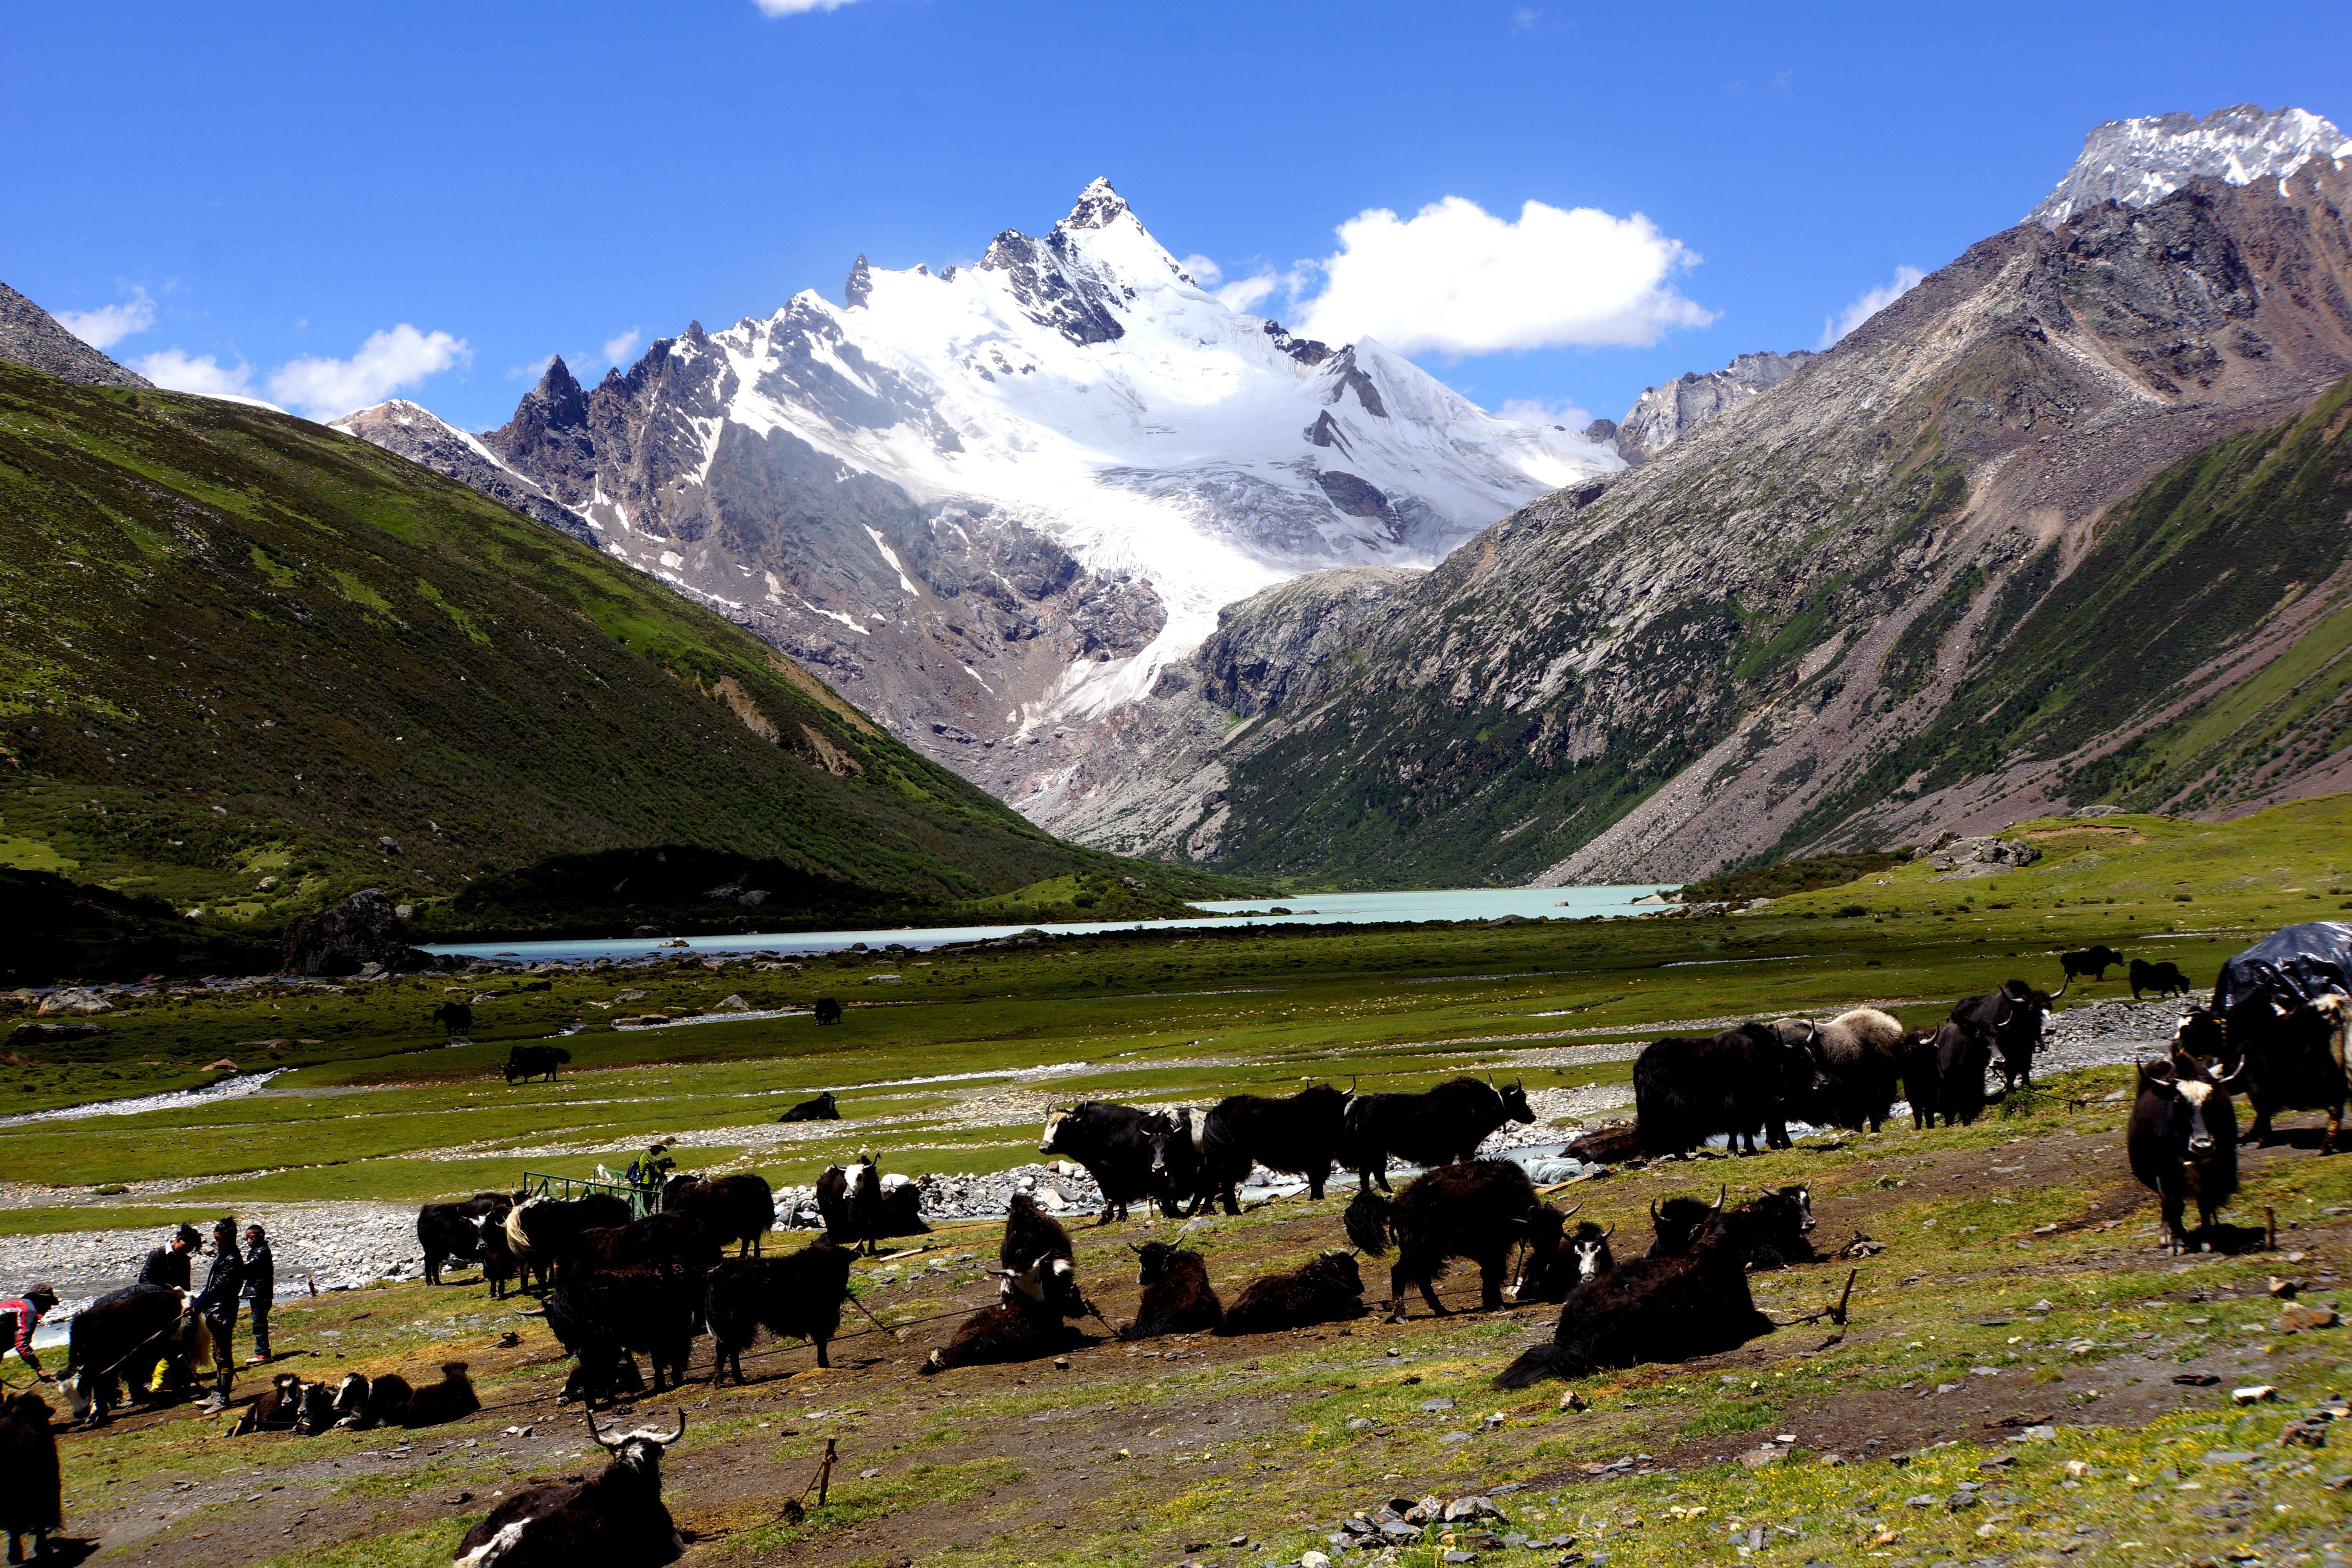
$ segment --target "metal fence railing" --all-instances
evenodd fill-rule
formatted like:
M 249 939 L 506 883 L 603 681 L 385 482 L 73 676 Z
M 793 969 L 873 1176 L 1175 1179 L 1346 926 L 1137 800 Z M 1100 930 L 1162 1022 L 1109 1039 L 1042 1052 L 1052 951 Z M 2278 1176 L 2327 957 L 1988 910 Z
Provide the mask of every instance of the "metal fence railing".
M 569 1199 L 602 1192 L 620 1198 L 629 1205 L 632 1219 L 660 1212 L 663 1193 L 659 1185 L 634 1185 L 619 1179 L 578 1178 L 525 1171 L 522 1188 L 530 1195 Z

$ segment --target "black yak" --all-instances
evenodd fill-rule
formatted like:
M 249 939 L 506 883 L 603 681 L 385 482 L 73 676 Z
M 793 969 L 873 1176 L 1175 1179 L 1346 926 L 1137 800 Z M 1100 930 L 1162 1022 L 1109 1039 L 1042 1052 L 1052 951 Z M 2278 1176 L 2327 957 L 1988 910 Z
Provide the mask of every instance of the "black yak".
M 739 1254 L 758 1254 L 766 1232 L 774 1226 L 776 1215 L 772 1192 L 767 1181 L 756 1173 L 743 1173 L 712 1179 L 687 1173 L 671 1176 L 663 1188 L 662 1211 L 699 1219 L 716 1244 L 737 1243 Z
M 855 1253 L 824 1234 L 797 1251 L 782 1257 L 727 1259 L 711 1269 L 705 1283 L 704 1315 L 715 1342 L 714 1386 L 730 1371 L 738 1384 L 745 1382 L 740 1359 L 762 1325 L 777 1337 L 807 1338 L 814 1347 L 816 1365 L 829 1368 L 828 1344 L 837 1332 Z
M 337 1427 L 361 1431 L 382 1426 L 402 1426 L 415 1391 L 405 1379 L 389 1373 L 372 1379 L 354 1372 L 346 1375 L 338 1386 L 331 1404 Z
M 1340 1163 L 1359 1173 L 1360 1192 L 1370 1192 L 1376 1182 L 1381 1193 L 1391 1190 L 1385 1170 L 1391 1155 L 1426 1169 L 1474 1160 L 1481 1144 L 1507 1121 L 1528 1124 L 1536 1119 L 1517 1081 L 1500 1087 L 1464 1075 L 1423 1092 L 1357 1094 L 1349 1101 L 1344 1118 Z
M 2135 1177 L 2158 1195 L 2169 1253 L 2191 1250 L 2183 1221 L 2185 1205 L 2193 1200 L 2200 1216 L 2198 1250 L 2213 1251 L 2214 1215 L 2237 1189 L 2237 1128 L 2226 1082 L 2215 1079 L 2194 1057 L 2179 1050 L 2162 1066 L 2138 1064 L 2135 1100 L 2126 1130 L 2127 1156 Z
M 104 1426 L 126 1383 L 135 1394 L 149 1389 L 157 1364 L 169 1357 L 184 1365 L 209 1363 L 215 1359 L 209 1321 L 204 1313 L 188 1311 L 189 1292 L 167 1286 L 136 1285 L 100 1296 L 69 1321 L 67 1371 L 58 1383 L 76 1422 Z
M 839 1001 L 830 997 L 821 997 L 814 1003 L 814 1015 L 815 1023 L 820 1026 L 839 1025 L 844 1014 Z
M 433 1021 L 442 1026 L 448 1036 L 455 1037 L 471 1034 L 474 1019 L 472 1008 L 468 1003 L 451 1000 L 443 1002 L 434 1009 L 430 1016 Z
M 1319 1256 L 1295 1270 L 1261 1277 L 1250 1283 L 1228 1308 L 1213 1332 L 1224 1336 L 1268 1332 L 1360 1317 L 1365 1313 L 1360 1276 L 1353 1254 L 1333 1250 Z
M 1997 992 L 1960 999 L 1951 1010 L 1948 1019 L 1988 1039 L 1999 1055 L 2005 1092 L 2022 1086 L 2030 1089 L 2032 1062 L 2055 1001 L 2065 994 L 2071 974 L 2055 994 L 2040 991 L 2022 980 L 2011 979 Z
M 1900 1051 L 1900 1072 L 1904 1096 L 1909 1105 L 1916 1131 L 1934 1127 L 1940 1107 L 1940 1086 L 1937 1072 L 1938 1040 L 1941 1030 L 1937 1027 L 1919 1027 L 1906 1032 Z
M 420 1207 L 416 1227 L 427 1285 L 439 1286 L 441 1274 L 446 1264 L 481 1261 L 480 1227 L 474 1222 L 485 1216 L 500 1222 L 513 1200 L 505 1193 L 480 1193 L 463 1202 L 425 1204 Z
M 1189 1212 L 1198 1213 L 1214 1200 L 1231 1215 L 1240 1213 L 1236 1191 L 1255 1165 L 1306 1177 L 1311 1198 L 1320 1199 L 1341 1145 L 1349 1094 L 1326 1085 L 1315 1085 L 1283 1099 L 1241 1094 L 1223 1099 L 1209 1110 L 1199 1142 L 1201 1169 Z
M 413 1389 L 405 1406 L 397 1418 L 398 1425 L 407 1428 L 420 1428 L 454 1422 L 481 1408 L 468 1374 L 468 1363 L 454 1360 L 441 1364 L 441 1380 Z
M 572 1059 L 569 1051 L 562 1047 L 541 1046 L 514 1046 L 502 1069 L 507 1082 L 511 1084 L 520 1079 L 527 1082 L 541 1076 L 551 1082 L 556 1079 L 559 1068 Z
M 1495 1382 L 1503 1388 L 1524 1388 L 1549 1376 L 1570 1377 L 1653 1362 L 1675 1362 L 1730 1350 L 1774 1328 L 1754 1304 L 1746 1272 L 1748 1215 L 1717 1214 L 1701 1232 L 1687 1257 L 1634 1258 L 1573 1288 L 1567 1295 L 1552 1342 L 1525 1351 Z
M 274 1375 L 271 1386 L 259 1394 L 230 1428 L 227 1436 L 244 1436 L 257 1432 L 289 1432 L 294 1430 L 303 1413 L 305 1384 L 298 1373 L 283 1373 Z
M 1011 1199 L 1000 1247 L 1000 1299 L 1009 1304 L 1022 1304 L 1073 1320 L 1095 1313 L 1075 1279 L 1073 1246 L 1063 1226 L 1041 1210 L 1028 1193 L 1015 1193 Z
M 23 1563 L 22 1536 L 32 1536 L 36 1559 L 47 1554 L 47 1535 L 62 1527 L 61 1474 L 50 1405 L 30 1390 L 0 1397 L 0 1527 L 8 1532 L 7 1562 Z
M 1753 1022 L 1707 1037 L 1668 1037 L 1647 1045 L 1636 1058 L 1633 1071 L 1638 1130 L 1645 1152 L 1682 1157 L 1717 1134 L 1754 1153 L 1759 1130 L 1772 1149 L 1790 1146 L 1786 1126 L 1789 1102 L 1811 1093 L 1813 1067 L 1809 1054 L 1785 1044 L 1771 1026 Z
M 1765 1191 L 1732 1211 L 1747 1248 L 1745 1262 L 1754 1268 L 1782 1268 L 1792 1262 L 1811 1261 L 1816 1256 L 1809 1237 L 1816 1223 L 1811 1208 L 1809 1184 L 1799 1184 Z M 1652 1214 L 1655 1238 L 1648 1258 L 1687 1257 L 1710 1221 L 1721 1211 L 1727 1189 L 1710 1205 L 1691 1198 L 1670 1198 L 1663 1207 L 1653 1202 Z
M 624 1362 L 635 1374 L 634 1352 L 646 1352 L 652 1369 L 652 1392 L 662 1392 L 667 1379 L 682 1386 L 704 1306 L 704 1277 L 669 1263 L 569 1271 L 548 1300 L 546 1316 L 550 1329 L 578 1364 L 563 1396 L 579 1395 L 591 1405 L 615 1393 Z
M 1937 1091 L 1936 1113 L 1947 1127 L 1972 1124 L 1986 1104 L 1986 1076 L 1994 1057 L 1994 1038 L 1958 1019 L 1947 1021 L 1937 1031 L 1934 1042 Z
M 502 1501 L 467 1532 L 459 1546 L 453 1568 L 577 1568 L 583 1563 L 608 1563 L 626 1568 L 656 1568 L 681 1556 L 684 1543 L 662 1499 L 659 1463 L 663 1452 L 682 1436 L 686 1418 L 680 1409 L 676 1428 L 667 1436 L 648 1427 L 608 1437 L 596 1430 L 593 1412 L 588 1416 L 592 1437 L 614 1457 L 603 1471 L 586 1482 L 538 1485 Z
M 1139 1256 L 1138 1279 L 1143 1291 L 1135 1320 L 1118 1331 L 1119 1339 L 1128 1341 L 1213 1330 L 1223 1319 L 1223 1307 L 1212 1286 L 1206 1265 L 1199 1254 L 1168 1243 L 1155 1241 L 1135 1249 Z
M 1105 1196 L 1098 1226 L 1128 1218 L 1131 1203 L 1150 1198 L 1154 1193 L 1155 1142 L 1172 1131 L 1172 1125 L 1163 1113 L 1109 1102 L 1083 1101 L 1066 1110 L 1050 1110 L 1039 1143 L 1039 1153 L 1075 1161 L 1086 1170 Z M 1172 1201 L 1165 1205 L 1171 1215 L 1176 1210 Z
M 871 1154 L 862 1154 L 856 1163 L 846 1167 L 833 1164 L 821 1173 L 815 1184 L 815 1201 L 826 1230 L 838 1243 L 877 1255 L 881 1239 L 930 1233 L 921 1216 L 921 1189 L 913 1180 L 898 1174 L 882 1175 Z
M 814 1098 L 800 1102 L 777 1117 L 781 1123 L 792 1123 L 842 1120 L 835 1092 L 826 1091 Z
M 2135 959 L 2129 964 L 2129 983 L 2135 1001 L 2140 999 L 2144 991 L 2154 991 L 2160 996 L 2186 996 L 2191 987 L 2187 976 L 2174 962 L 2151 963 Z
M 1433 1285 L 1454 1257 L 1475 1260 L 1480 1271 L 1482 1310 L 1499 1310 L 1511 1251 L 1528 1237 L 1530 1216 L 1539 1205 L 1531 1181 L 1523 1168 L 1510 1161 L 1474 1160 L 1433 1168 L 1408 1183 L 1391 1202 L 1364 1191 L 1350 1204 L 1344 1221 L 1349 1238 L 1366 1252 L 1380 1257 L 1392 1237 L 1399 1255 L 1391 1268 L 1390 1310 L 1393 1319 L 1403 1317 L 1403 1293 L 1408 1284 L 1417 1287 L 1433 1314 L 1447 1315 Z
M 1571 1231 L 1566 1223 L 1584 1206 L 1580 1203 L 1564 1211 L 1539 1204 L 1528 1217 L 1528 1243 L 1511 1294 L 1516 1301 L 1559 1302 L 1577 1282 L 1614 1267 L 1615 1260 L 1610 1244 L 1615 1227 L 1582 1220 Z
M 1024 1362 L 1061 1353 L 1091 1342 L 1058 1314 L 1016 1297 L 1015 1301 L 993 1303 L 971 1315 L 959 1327 L 946 1346 L 933 1350 L 917 1371 L 926 1376 L 960 1366 Z
M 2064 978 L 2068 981 L 2078 976 L 2084 976 L 2103 984 L 2106 968 L 2124 964 L 2126 961 L 2124 954 L 2104 944 L 2095 944 L 2085 949 L 2062 952 L 2060 956 Z
M 582 1231 L 627 1225 L 631 1216 L 629 1202 L 609 1193 L 593 1193 L 577 1199 L 557 1199 L 544 1195 L 527 1198 L 509 1209 L 503 1223 L 509 1249 L 527 1289 L 534 1273 L 542 1288 L 551 1283 L 564 1256 L 572 1250 Z

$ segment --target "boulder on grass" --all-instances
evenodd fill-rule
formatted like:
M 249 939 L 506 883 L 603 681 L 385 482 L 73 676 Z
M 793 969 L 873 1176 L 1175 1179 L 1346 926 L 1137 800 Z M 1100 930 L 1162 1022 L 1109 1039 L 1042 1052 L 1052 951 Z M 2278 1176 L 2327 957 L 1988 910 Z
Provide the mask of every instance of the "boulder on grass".
M 387 973 L 433 969 L 433 956 L 409 944 L 393 901 L 380 889 L 367 888 L 320 913 L 297 920 L 286 933 L 282 951 L 284 973 L 301 975 L 352 975 L 372 964 Z

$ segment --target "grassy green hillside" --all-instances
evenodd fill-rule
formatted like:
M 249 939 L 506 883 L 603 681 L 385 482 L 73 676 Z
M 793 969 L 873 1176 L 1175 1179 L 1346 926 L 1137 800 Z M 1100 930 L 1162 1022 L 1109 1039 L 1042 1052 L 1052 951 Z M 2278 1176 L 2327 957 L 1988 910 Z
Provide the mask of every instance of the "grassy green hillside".
M 0 363 L 0 864 L 164 900 L 227 929 L 265 930 L 367 884 L 423 904 L 432 926 L 541 924 L 579 879 L 572 858 L 671 844 L 724 852 L 768 873 L 758 923 L 771 928 L 880 910 L 910 919 L 1078 874 L 1127 889 L 1121 906 L 1151 907 L 1230 885 L 1169 868 L 1122 861 L 1062 843 L 881 731 L 809 674 L 745 632 L 637 573 L 407 461 L 320 426 L 259 409 L 152 391 L 75 386 Z M 722 925 L 751 910 L 668 890 L 661 919 L 687 919 L 698 902 Z M 472 882 L 500 874 L 500 899 L 455 900 Z M 625 921 L 629 890 L 604 889 L 601 902 Z

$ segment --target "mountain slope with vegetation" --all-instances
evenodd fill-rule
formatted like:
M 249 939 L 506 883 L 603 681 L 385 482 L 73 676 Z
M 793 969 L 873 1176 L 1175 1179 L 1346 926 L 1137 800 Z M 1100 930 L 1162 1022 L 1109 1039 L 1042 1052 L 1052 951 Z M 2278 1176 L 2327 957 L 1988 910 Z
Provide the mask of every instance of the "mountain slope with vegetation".
M 619 850 L 690 845 L 768 868 L 780 886 L 740 883 L 707 903 L 716 921 L 781 929 L 843 914 L 943 919 L 957 904 L 1084 873 L 1158 908 L 1230 885 L 1172 868 L 1138 865 L 1062 843 L 883 732 L 799 666 L 653 579 L 367 442 L 267 410 L 142 388 L 81 386 L 0 363 L 0 866 L 57 873 L 263 930 L 370 884 L 422 905 L 436 930 L 466 923 L 459 894 L 474 880 L 504 873 L 511 912 L 518 868 Z
M 2091 206 L 2053 229 L 2028 223 L 1978 244 L 1779 386 L 1706 424 L 1631 474 L 1531 502 L 1394 593 L 1289 679 L 1277 703 L 1246 726 L 1205 724 L 1216 773 L 1160 839 L 1213 865 L 1301 885 L 1682 880 L 1787 855 L 1919 842 L 2125 795 L 2136 805 L 2218 814 L 2342 784 L 2332 702 L 2343 531 L 2341 380 L 2352 370 L 2352 170 L 2315 160 L 2288 177 L 2241 186 L 2199 178 L 2144 207 Z M 1246 668 L 1253 647 L 1204 647 L 1201 690 L 1223 690 L 1218 658 Z

